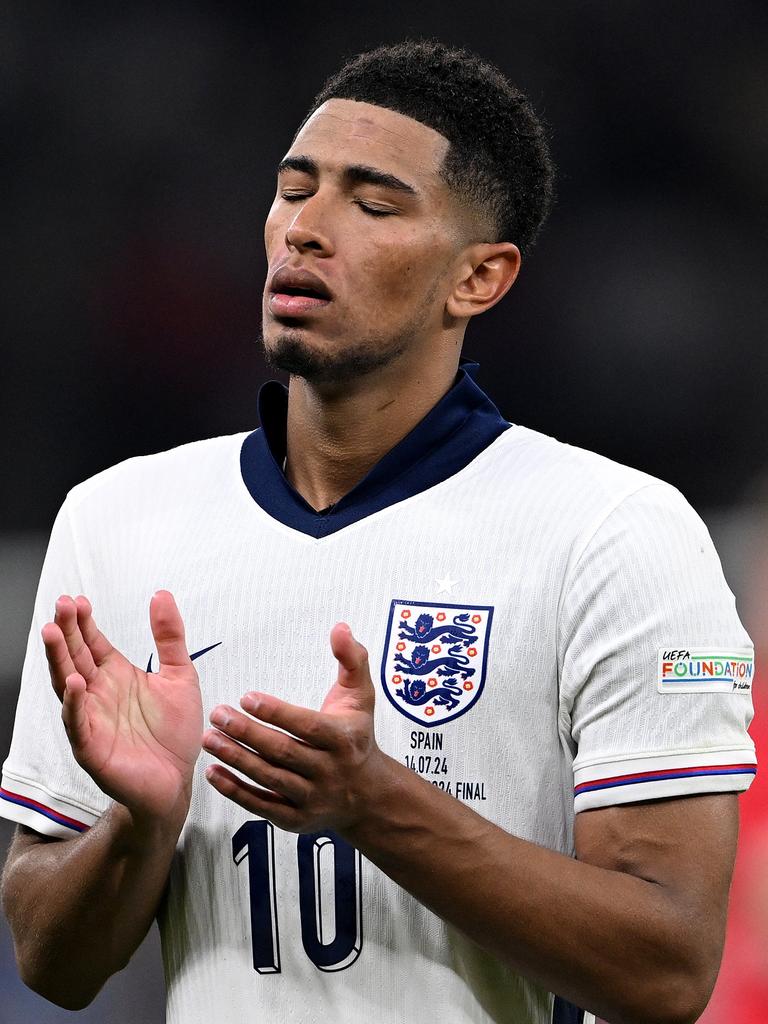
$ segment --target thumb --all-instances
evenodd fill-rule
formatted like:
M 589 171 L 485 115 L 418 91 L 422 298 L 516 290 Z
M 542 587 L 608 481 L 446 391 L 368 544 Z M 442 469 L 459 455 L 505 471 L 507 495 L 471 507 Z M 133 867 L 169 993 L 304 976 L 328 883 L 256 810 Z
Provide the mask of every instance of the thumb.
M 150 603 L 150 623 L 158 654 L 161 670 L 164 666 L 173 667 L 185 667 L 192 664 L 185 642 L 184 626 L 180 613 L 173 597 L 169 591 L 159 590 L 153 596 Z
M 332 652 L 339 663 L 339 671 L 337 685 L 347 690 L 357 691 L 357 695 L 372 707 L 375 692 L 370 674 L 367 649 L 355 639 L 349 626 L 344 622 L 335 624 L 330 635 Z

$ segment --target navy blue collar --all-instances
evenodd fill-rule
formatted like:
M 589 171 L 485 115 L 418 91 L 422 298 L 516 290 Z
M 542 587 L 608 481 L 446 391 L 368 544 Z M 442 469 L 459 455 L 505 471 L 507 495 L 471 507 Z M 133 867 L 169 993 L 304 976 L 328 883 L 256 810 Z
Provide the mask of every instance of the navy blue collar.
M 471 377 L 479 364 L 462 358 L 455 382 L 449 391 L 407 435 L 374 465 L 365 477 L 335 504 L 321 511 L 315 511 L 286 480 L 281 467 L 286 454 L 287 388 L 275 380 L 262 385 L 258 398 L 259 419 L 262 425 L 245 439 L 241 452 L 241 472 L 248 491 L 265 512 L 287 526 L 315 538 L 327 536 L 380 510 L 432 487 L 460 471 L 510 426 L 496 407 Z

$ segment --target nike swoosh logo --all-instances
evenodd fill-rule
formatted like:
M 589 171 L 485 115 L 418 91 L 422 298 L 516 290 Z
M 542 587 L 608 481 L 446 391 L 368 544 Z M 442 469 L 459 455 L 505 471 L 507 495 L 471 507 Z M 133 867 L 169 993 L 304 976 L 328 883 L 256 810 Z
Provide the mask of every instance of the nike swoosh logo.
M 192 662 L 215 648 L 221 645 L 221 641 L 204 648 L 190 655 Z M 147 673 L 153 673 L 152 664 L 153 655 L 150 655 L 146 670 Z

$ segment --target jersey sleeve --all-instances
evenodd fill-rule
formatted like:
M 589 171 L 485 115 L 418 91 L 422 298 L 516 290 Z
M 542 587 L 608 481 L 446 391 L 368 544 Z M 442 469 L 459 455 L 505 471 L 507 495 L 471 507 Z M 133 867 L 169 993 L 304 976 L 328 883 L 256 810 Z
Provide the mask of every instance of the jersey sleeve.
M 574 811 L 652 799 L 747 789 L 756 772 L 755 749 L 747 731 L 752 715 L 753 646 L 741 623 L 706 526 L 678 491 L 666 484 L 652 483 L 632 493 L 598 521 L 575 552 L 562 594 L 559 619 L 560 728 L 574 755 Z
M 41 633 L 42 626 L 53 618 L 55 600 L 62 593 L 75 595 L 88 591 L 82 576 L 70 515 L 69 501 L 65 501 L 54 523 L 39 583 L 28 641 L 10 751 L 2 769 L 0 788 L 0 815 L 47 835 L 64 838 L 83 832 L 94 823 L 109 804 L 109 800 L 78 765 L 73 757 L 61 718 L 61 706 L 51 686 Z

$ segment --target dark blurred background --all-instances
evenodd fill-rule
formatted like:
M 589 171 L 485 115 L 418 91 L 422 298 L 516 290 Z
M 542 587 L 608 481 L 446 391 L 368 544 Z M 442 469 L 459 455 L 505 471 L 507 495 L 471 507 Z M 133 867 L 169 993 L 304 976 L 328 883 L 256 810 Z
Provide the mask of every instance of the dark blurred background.
M 551 128 L 560 197 L 548 226 L 509 298 L 470 329 L 466 353 L 481 360 L 480 378 L 507 417 L 659 475 L 680 487 L 710 525 L 747 625 L 762 645 L 766 619 L 760 560 L 766 552 L 768 441 L 768 292 L 768 6 L 758 2 L 547 2 L 408 3 L 398 0 L 369 7 L 341 2 L 104 4 L 31 1 L 0 4 L 0 211 L 5 325 L 0 393 L 3 463 L 0 548 L 0 758 L 7 746 L 35 584 L 51 520 L 70 486 L 116 461 L 195 439 L 254 427 L 257 386 L 268 376 L 255 344 L 264 274 L 261 227 L 274 191 L 274 170 L 315 92 L 346 55 L 407 36 L 432 36 L 474 49 L 500 66 L 530 97 Z M 162 993 L 154 944 L 78 1019 L 123 1024 L 162 1021 Z M 70 1020 L 16 983 L 7 938 L 0 929 L 0 1022 Z M 745 1022 L 749 1010 L 734 1011 L 733 994 L 717 994 L 707 1021 Z M 753 992 L 768 995 L 766 942 L 750 957 Z M 765 830 L 757 786 L 743 802 L 755 835 Z M 718 993 L 729 993 L 729 956 Z M 1 825 L 0 847 L 12 830 Z

